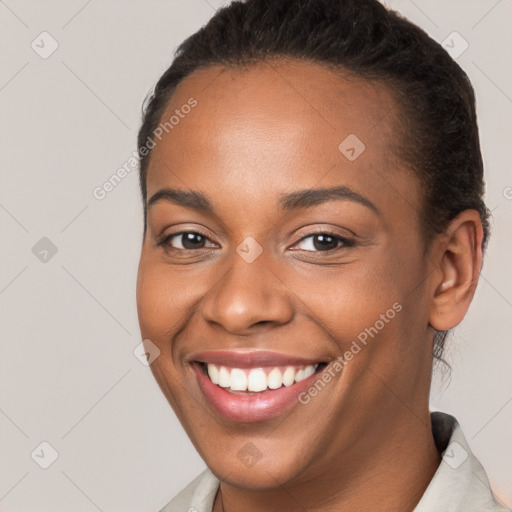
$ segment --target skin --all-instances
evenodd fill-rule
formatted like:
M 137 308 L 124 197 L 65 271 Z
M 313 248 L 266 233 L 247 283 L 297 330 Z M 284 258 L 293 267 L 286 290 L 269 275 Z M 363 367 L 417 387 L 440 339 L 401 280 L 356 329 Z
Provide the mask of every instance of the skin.
M 393 148 L 401 141 L 396 123 L 400 113 L 391 93 L 382 85 L 331 72 L 318 64 L 282 60 L 235 70 L 214 66 L 196 72 L 182 82 L 171 99 L 163 120 L 193 96 L 199 104 L 153 149 L 147 176 L 148 198 L 165 187 L 206 193 L 217 212 L 214 216 L 161 199 L 150 206 L 139 266 L 136 299 L 142 336 L 157 345 L 162 354 L 151 364 L 152 373 L 203 460 L 222 482 L 213 511 L 405 511 L 413 510 L 441 462 L 432 437 L 428 404 L 432 363 L 433 328 L 450 330 L 462 320 L 471 302 L 481 266 L 482 226 L 477 212 L 467 209 L 425 247 L 419 217 L 423 191 L 413 171 L 394 156 Z M 202 393 L 186 357 L 194 351 L 247 348 L 271 350 L 329 362 L 345 352 L 361 332 L 372 325 L 397 301 L 403 307 L 308 405 L 297 404 L 277 418 L 257 423 L 232 423 L 217 415 Z M 342 185 L 365 197 L 379 212 L 352 200 L 332 200 L 316 206 L 287 211 L 279 209 L 279 196 L 299 190 L 325 188 Z M 367 147 L 352 163 L 337 148 L 349 134 L 355 134 Z M 313 244 L 322 228 L 356 243 L 327 250 Z M 250 265 L 235 250 L 250 235 L 264 249 L 261 255 Z M 206 237 L 187 250 L 180 234 L 168 240 L 166 247 L 156 245 L 163 235 L 196 230 Z M 262 453 L 256 465 L 247 468 L 236 455 L 250 442 Z

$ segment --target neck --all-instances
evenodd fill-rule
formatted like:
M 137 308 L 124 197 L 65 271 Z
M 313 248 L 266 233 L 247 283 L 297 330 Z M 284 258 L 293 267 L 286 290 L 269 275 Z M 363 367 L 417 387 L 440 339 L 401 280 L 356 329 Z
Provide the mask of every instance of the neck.
M 351 455 L 334 458 L 335 463 L 304 483 L 289 483 L 272 490 L 255 491 L 238 488 L 223 482 L 217 495 L 213 512 L 229 512 L 241 510 L 248 512 L 285 512 L 300 509 L 313 509 L 318 512 L 365 510 L 393 510 L 393 512 L 412 512 L 429 484 L 441 461 L 431 430 L 430 415 L 428 410 L 421 417 L 409 414 L 406 421 L 379 426 L 373 439 L 366 437 L 365 449 L 358 449 Z

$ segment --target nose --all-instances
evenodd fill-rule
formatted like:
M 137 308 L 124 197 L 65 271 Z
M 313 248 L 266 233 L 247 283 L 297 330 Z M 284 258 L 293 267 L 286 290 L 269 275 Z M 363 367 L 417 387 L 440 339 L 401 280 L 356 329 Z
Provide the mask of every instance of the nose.
M 288 323 L 293 317 L 293 310 L 290 290 L 277 275 L 276 270 L 271 268 L 263 254 L 251 264 L 245 261 L 235 252 L 232 263 L 225 274 L 218 280 L 206 294 L 203 300 L 201 311 L 203 318 L 208 322 L 222 326 L 227 332 L 238 335 L 247 335 L 264 326 L 266 330 Z

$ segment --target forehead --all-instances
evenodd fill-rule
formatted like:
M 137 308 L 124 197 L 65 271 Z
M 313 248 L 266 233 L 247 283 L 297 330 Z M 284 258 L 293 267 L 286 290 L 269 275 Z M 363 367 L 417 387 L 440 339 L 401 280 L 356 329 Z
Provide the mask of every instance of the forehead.
M 397 144 L 395 127 L 398 108 L 389 90 L 379 83 L 365 81 L 341 70 L 333 72 L 320 64 L 284 60 L 264 62 L 240 68 L 213 66 L 195 72 L 181 83 L 173 95 L 161 119 L 162 124 L 174 117 L 173 125 L 152 150 L 147 182 L 148 198 L 162 187 L 171 186 L 206 191 L 230 193 L 243 201 L 248 192 L 254 199 L 266 197 L 273 187 L 288 190 L 307 187 L 343 184 L 356 189 L 382 195 L 384 185 L 393 194 L 411 196 L 411 180 L 397 173 L 400 164 L 393 154 Z M 191 109 L 184 107 L 192 102 L 196 105 Z

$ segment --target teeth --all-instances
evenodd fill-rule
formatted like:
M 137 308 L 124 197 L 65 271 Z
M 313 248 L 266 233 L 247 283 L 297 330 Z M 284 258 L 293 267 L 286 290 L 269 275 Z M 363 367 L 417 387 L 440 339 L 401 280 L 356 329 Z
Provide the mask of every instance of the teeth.
M 216 366 L 212 364 L 207 364 L 208 374 L 211 380 L 214 384 L 219 384 L 219 371 Z
M 248 384 L 248 380 L 246 375 L 244 371 L 240 369 L 232 369 L 231 374 L 230 388 L 233 390 L 243 391 L 247 390 Z M 251 384 L 249 381 L 249 387 Z
M 309 365 L 311 366 L 307 366 L 304 371 L 305 373 L 305 377 L 303 378 L 307 378 L 314 374 L 318 365 L 313 366 Z
M 285 371 L 283 375 L 283 383 L 286 387 L 290 386 L 294 383 L 295 379 L 295 369 L 292 367 L 288 367 Z
M 265 373 L 262 369 L 254 369 L 249 372 L 247 390 L 253 392 L 257 392 L 265 390 L 267 387 L 267 377 Z
M 219 371 L 219 380 L 218 385 L 222 387 L 230 387 L 231 382 L 231 378 L 230 373 L 225 367 L 221 367 Z
M 267 378 L 268 387 L 271 389 L 277 389 L 281 387 L 283 383 L 282 375 L 280 370 L 278 368 L 274 368 L 269 374 Z
M 299 382 L 305 379 L 305 373 L 303 369 L 300 369 L 300 371 L 299 369 L 295 375 L 295 382 Z
M 319 364 L 302 367 L 275 367 L 266 371 L 262 368 L 248 369 L 228 368 L 210 363 L 207 366 L 208 376 L 212 382 L 224 388 L 228 388 L 233 391 L 238 391 L 261 392 L 268 388 L 273 390 L 284 386 L 288 387 L 309 377 L 314 374 Z

